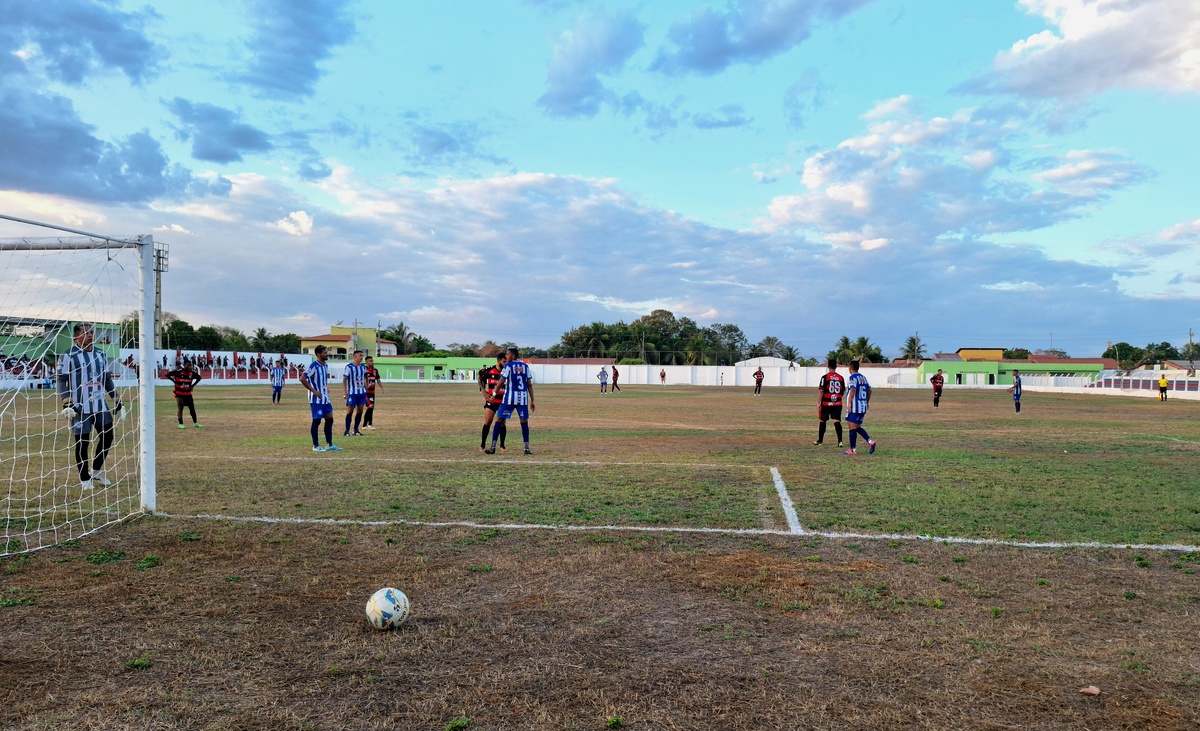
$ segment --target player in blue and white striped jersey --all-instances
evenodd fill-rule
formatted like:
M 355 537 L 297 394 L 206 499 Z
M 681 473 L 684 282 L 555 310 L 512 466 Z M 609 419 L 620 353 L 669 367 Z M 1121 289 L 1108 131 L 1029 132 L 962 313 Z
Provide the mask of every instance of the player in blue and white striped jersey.
M 277 405 L 281 404 L 282 390 L 287 378 L 287 371 L 281 360 L 276 359 L 273 367 L 269 370 L 269 374 L 272 386 L 272 404 Z
M 328 352 L 326 346 L 318 345 L 314 350 L 314 360 L 306 371 L 300 374 L 298 381 L 308 390 L 312 422 L 310 430 L 314 452 L 341 451 L 341 447 L 336 446 L 333 442 L 333 408 L 329 399 L 328 386 L 329 373 L 326 363 Z M 324 420 L 324 431 L 327 447 L 321 447 L 318 439 L 319 427 Z
M 362 436 L 360 426 L 364 410 L 367 404 L 366 367 L 363 363 L 364 352 L 356 349 L 353 354 L 353 361 L 345 366 L 343 373 L 343 381 L 346 409 L 344 436 L 351 436 L 351 414 L 354 413 L 353 426 L 353 436 Z
M 1020 413 L 1021 409 L 1020 399 L 1022 394 L 1022 385 L 1021 378 L 1017 369 L 1012 370 L 1013 384 L 1007 391 L 1013 395 L 1015 410 L 1016 413 Z
M 506 363 L 497 382 L 497 389 L 504 388 L 503 401 L 496 415 L 496 421 L 503 426 L 515 408 L 520 419 L 525 455 L 531 455 L 528 422 L 529 414 L 535 410 L 532 375 L 528 365 L 519 360 L 519 350 L 513 346 L 506 351 Z M 494 455 L 499 434 L 499 429 L 493 426 L 491 447 L 484 452 Z
M 857 438 L 860 434 L 869 443 L 869 453 L 873 454 L 876 449 L 876 443 L 862 427 L 869 404 L 871 393 L 871 388 L 865 376 L 859 373 L 860 361 L 852 360 L 849 365 L 851 374 L 847 382 L 847 394 L 846 401 L 848 412 L 846 419 L 849 425 L 850 448 L 843 453 L 851 456 L 856 455 Z
M 61 400 L 64 415 L 71 419 L 74 442 L 75 462 L 82 490 L 91 490 L 93 480 L 107 486 L 112 483 L 103 472 L 104 463 L 114 438 L 113 413 L 119 414 L 123 407 L 108 367 L 107 355 L 102 351 L 94 349 L 94 327 L 89 323 L 77 323 L 73 330 L 73 346 L 60 357 L 58 365 L 57 392 Z M 90 445 L 93 428 L 97 429 L 98 439 L 97 450 L 89 466 Z M 114 399 L 113 412 L 110 412 L 107 397 Z

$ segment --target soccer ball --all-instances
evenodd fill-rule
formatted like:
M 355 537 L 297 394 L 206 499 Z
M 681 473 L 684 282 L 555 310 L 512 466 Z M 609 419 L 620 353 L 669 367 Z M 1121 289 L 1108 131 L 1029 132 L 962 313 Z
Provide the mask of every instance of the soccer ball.
M 410 610 L 410 601 L 404 592 L 396 588 L 384 587 L 375 592 L 367 603 L 365 609 L 366 617 L 373 628 L 381 630 L 387 630 L 398 626 L 406 620 Z

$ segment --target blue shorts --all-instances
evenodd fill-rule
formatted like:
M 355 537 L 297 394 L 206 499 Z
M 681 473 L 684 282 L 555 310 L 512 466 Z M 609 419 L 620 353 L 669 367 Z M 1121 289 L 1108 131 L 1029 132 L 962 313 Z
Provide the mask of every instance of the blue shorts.
M 527 421 L 529 416 L 529 410 L 527 405 L 522 405 L 502 404 L 496 414 L 496 418 L 503 420 L 510 418 L 515 408 L 520 421 Z
M 349 407 L 364 406 L 368 405 L 367 395 L 364 393 L 359 394 L 346 395 L 346 406 Z
M 113 425 L 113 419 L 110 412 L 105 411 L 98 413 L 81 415 L 72 428 L 72 432 L 77 435 L 84 434 L 90 434 L 93 430 L 93 428 L 100 429 Z
M 1013 396 L 1013 400 L 1015 401 L 1019 401 L 1021 397 L 1021 393 L 1014 393 Z
M 310 403 L 310 407 L 313 420 L 319 420 L 328 417 L 332 417 L 333 411 L 332 404 Z
M 275 394 L 281 393 L 282 389 L 282 386 L 273 386 L 273 393 L 277 393 Z
M 861 425 L 866 416 L 865 412 L 861 413 L 857 413 L 851 412 L 846 415 L 846 422 L 857 425 Z

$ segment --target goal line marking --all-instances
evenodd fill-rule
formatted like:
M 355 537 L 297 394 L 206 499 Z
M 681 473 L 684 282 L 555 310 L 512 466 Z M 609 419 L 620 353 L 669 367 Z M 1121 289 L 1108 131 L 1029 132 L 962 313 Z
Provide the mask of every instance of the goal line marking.
M 648 526 L 484 523 L 470 521 L 370 520 L 303 518 L 274 518 L 262 516 L 238 516 L 203 514 L 177 514 L 158 512 L 156 516 L 177 519 L 221 521 L 248 523 L 308 525 L 462 527 L 475 529 L 536 530 L 583 532 L 696 533 L 701 534 L 798 536 L 796 532 L 789 530 Z M 838 540 L 898 540 L 967 545 L 1048 549 L 1081 548 L 1117 550 L 1196 551 L 1200 546 L 1176 544 L 1114 544 L 1098 542 L 1030 542 L 907 534 L 879 534 L 806 531 L 801 535 Z

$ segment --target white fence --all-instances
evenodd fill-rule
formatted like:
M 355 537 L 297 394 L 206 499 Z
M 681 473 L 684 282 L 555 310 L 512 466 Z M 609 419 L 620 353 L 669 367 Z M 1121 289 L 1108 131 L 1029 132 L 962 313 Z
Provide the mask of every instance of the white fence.
M 728 366 L 620 365 L 618 385 L 752 387 L 757 366 Z M 1033 375 L 1021 376 L 1026 391 L 1102 394 L 1158 398 L 1158 380 L 1165 371 L 1104 371 L 1095 378 Z M 535 384 L 586 384 L 598 387 L 599 365 L 539 363 L 531 365 Z M 457 371 L 436 379 L 420 377 L 428 369 L 390 365 L 380 368 L 382 379 L 389 383 L 474 385 L 477 372 L 472 370 Z M 826 371 L 826 367 L 764 366 L 764 387 L 815 388 Z M 872 386 L 882 388 L 928 388 L 929 384 L 919 377 L 919 369 L 869 365 L 861 370 Z M 1180 371 L 1166 371 L 1169 382 L 1168 398 L 1200 400 L 1200 379 Z M 243 368 L 215 371 L 209 382 L 233 385 L 266 385 L 266 372 Z M 1006 389 L 1008 385 L 992 383 L 994 376 L 983 372 L 949 375 L 946 388 Z M 0 388 L 38 387 L 38 382 L 0 379 Z M 313 357 L 303 354 L 286 354 L 291 365 L 308 364 Z M 333 362 L 330 371 L 331 378 L 339 379 L 345 363 Z M 156 355 L 160 364 L 165 355 L 173 366 L 175 350 L 159 350 Z M 214 357 L 233 355 L 213 351 Z M 849 370 L 842 366 L 839 371 L 845 377 Z M 184 351 L 193 356 L 204 354 L 196 351 Z M 294 372 L 289 375 L 289 382 L 295 382 Z

